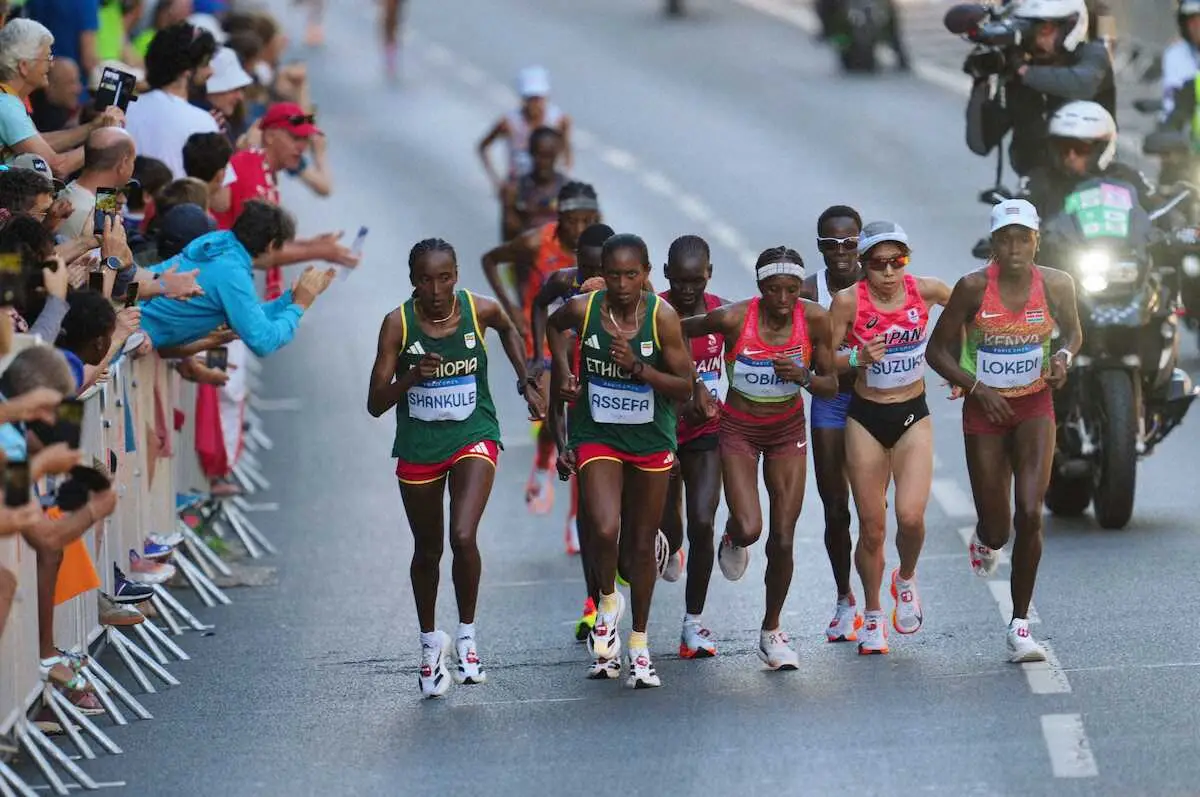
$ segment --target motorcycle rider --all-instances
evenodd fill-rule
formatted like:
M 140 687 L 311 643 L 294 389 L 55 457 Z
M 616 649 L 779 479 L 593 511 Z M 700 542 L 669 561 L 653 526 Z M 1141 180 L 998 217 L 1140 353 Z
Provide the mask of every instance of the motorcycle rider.
M 1177 94 L 1187 85 L 1193 83 L 1195 77 L 1200 68 L 1200 0 L 1179 0 L 1176 17 L 1181 40 L 1172 44 L 1164 50 L 1161 63 L 1162 71 L 1162 118 L 1166 120 L 1170 119 L 1175 108 Z M 1191 94 L 1191 105 L 1195 105 L 1194 88 Z
M 816 9 L 821 26 L 817 39 L 824 42 L 836 42 L 838 37 L 845 35 L 845 30 L 848 24 L 847 17 L 847 6 L 850 0 L 817 0 Z M 898 68 L 903 71 L 910 70 L 911 64 L 907 51 L 902 39 L 899 13 L 895 0 L 881 0 L 886 6 L 890 23 L 885 30 L 881 31 L 883 37 L 896 56 Z

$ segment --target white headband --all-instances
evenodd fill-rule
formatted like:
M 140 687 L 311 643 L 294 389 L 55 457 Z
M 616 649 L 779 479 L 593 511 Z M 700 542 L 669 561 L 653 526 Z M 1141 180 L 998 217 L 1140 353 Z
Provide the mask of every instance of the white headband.
M 756 273 L 758 282 L 773 276 L 780 275 L 787 275 L 803 279 L 804 275 L 804 268 L 796 263 L 781 261 L 765 265 L 757 269 Z
M 583 210 L 600 211 L 598 201 L 592 198 L 584 196 L 580 196 L 567 199 L 558 203 L 557 210 L 560 212 L 567 212 L 579 210 Z

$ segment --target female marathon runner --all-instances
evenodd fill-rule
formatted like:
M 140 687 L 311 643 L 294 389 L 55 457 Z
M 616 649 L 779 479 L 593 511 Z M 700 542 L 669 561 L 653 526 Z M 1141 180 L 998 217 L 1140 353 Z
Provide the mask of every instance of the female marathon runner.
M 992 263 L 960 278 L 933 332 L 928 353 L 929 365 L 966 395 L 962 416 L 967 465 L 979 521 L 969 548 L 970 566 L 982 578 L 994 574 L 1011 525 L 1015 526 L 1011 586 L 1013 613 L 1006 636 L 1010 662 L 1045 661 L 1045 650 L 1030 636 L 1027 617 L 1042 551 L 1042 506 L 1050 480 L 1055 444 L 1055 419 L 1051 392 L 1065 383 L 1069 367 L 1082 342 L 1073 279 L 1065 272 L 1034 265 L 1038 242 L 1039 217 L 1033 205 L 1023 200 L 1009 200 L 994 206 L 991 223 Z M 1051 339 L 1056 325 L 1062 336 L 1062 347 L 1050 356 Z M 1016 512 L 1012 513 L 1009 497 L 1015 483 Z
M 705 658 L 717 655 L 711 632 L 703 626 L 702 617 L 714 561 L 715 516 L 721 496 L 721 462 L 718 450 L 719 404 L 725 392 L 722 356 L 725 338 L 720 334 L 709 334 L 689 340 L 696 375 L 692 398 L 680 408 L 677 432 L 678 449 L 661 526 L 672 552 L 663 579 L 676 582 L 683 572 L 683 495 L 686 486 L 688 551 L 684 617 L 679 652 L 681 658 Z M 712 271 L 709 246 L 703 238 L 687 234 L 672 242 L 664 270 L 670 289 L 659 295 L 670 303 L 681 317 L 705 315 L 726 303 L 706 290 Z
M 533 164 L 531 172 L 505 184 L 501 196 L 502 218 L 502 240 L 508 241 L 527 230 L 554 222 L 557 217 L 557 196 L 569 179 L 556 169 L 556 165 L 563 146 L 562 135 L 549 127 L 540 127 L 530 135 L 529 152 Z
M 686 319 L 683 325 L 689 339 L 717 333 L 723 336 L 730 383 L 719 426 L 722 473 L 730 515 L 717 560 L 726 579 L 739 580 L 750 562 L 748 547 L 761 537 L 763 522 L 758 496 L 758 460 L 764 456 L 763 472 L 770 503 L 769 533 L 766 548 L 766 608 L 760 631 L 759 657 L 772 669 L 798 669 L 798 657 L 779 621 L 793 575 L 793 537 L 803 501 L 807 470 L 805 417 L 801 388 L 830 399 L 837 391 L 828 314 L 817 304 L 801 298 L 804 270 L 801 255 L 784 246 L 765 250 L 757 260 L 756 275 L 761 296 L 721 307 L 707 314 Z
M 381 23 L 381 28 L 384 46 L 385 69 L 389 79 L 397 79 L 399 72 L 399 44 L 402 39 L 401 30 L 405 0 L 382 0 L 383 12 Z
M 845 431 L 847 412 L 853 391 L 854 375 L 843 372 L 839 378 L 839 391 L 832 400 L 814 396 L 811 405 L 811 427 L 813 459 L 818 490 L 824 507 L 825 525 L 825 545 L 835 580 L 837 598 L 834 615 L 826 630 L 828 642 L 855 641 L 863 622 L 850 584 L 852 543 L 849 482 L 846 474 Z M 837 205 L 824 210 L 817 222 L 817 247 L 823 257 L 826 269 L 804 280 L 804 296 L 829 309 L 834 295 L 859 281 L 861 273 L 857 250 L 863 221 L 857 211 L 847 206 Z M 842 343 L 836 354 L 848 355 L 848 344 Z
M 581 506 L 591 538 L 593 567 L 600 591 L 597 619 L 589 640 L 593 654 L 601 661 L 616 660 L 621 648 L 617 627 L 624 612 L 624 598 L 615 587 L 620 535 L 624 537 L 630 555 L 626 574 L 631 584 L 633 631 L 629 639 L 629 687 L 657 687 L 661 683 L 650 659 L 646 631 L 657 572 L 654 548 L 676 446 L 674 401 L 686 401 L 692 394 L 690 359 L 674 309 L 644 288 L 650 271 L 649 255 L 643 239 L 629 234 L 612 236 L 604 245 L 601 260 L 606 289 L 572 299 L 550 317 L 549 328 L 555 399 L 570 402 L 568 436 L 580 480 Z M 575 331 L 580 342 L 579 385 L 572 373 L 567 329 Z
M 854 345 L 847 356 L 839 356 L 839 364 L 859 370 L 848 410 L 846 454 L 849 477 L 860 525 L 855 561 L 863 586 L 866 605 L 858 648 L 860 654 L 888 654 L 886 625 L 880 599 L 885 560 L 887 487 L 895 479 L 896 542 L 901 564 L 891 575 L 891 593 L 897 604 L 891 619 L 898 633 L 913 634 L 922 626 L 923 616 L 914 574 L 924 540 L 924 517 L 932 480 L 933 441 L 931 420 L 925 396 L 924 367 L 929 305 L 944 305 L 951 290 L 938 279 L 914 277 L 906 272 L 911 250 L 905 231 L 892 222 L 874 222 L 863 228 L 859 243 L 860 263 L 865 267 L 865 278 L 834 296 L 831 309 L 834 341 L 839 345 L 847 339 Z
M 525 233 L 487 252 L 481 260 L 484 273 L 499 302 L 525 339 L 527 360 L 534 375 L 543 374 L 546 350 L 535 350 L 530 328 L 534 300 L 546 279 L 552 272 L 575 265 L 574 253 L 580 236 L 586 228 L 600 221 L 600 209 L 595 189 L 587 183 L 571 182 L 562 187 L 557 200 L 558 220 Z M 531 511 L 541 515 L 549 512 L 553 505 L 553 478 L 555 447 L 552 431 L 542 423 L 537 429 L 538 449 L 526 491 L 526 502 Z M 517 264 L 517 301 L 512 300 L 500 277 L 500 264 Z M 520 267 L 522 263 L 532 263 L 532 268 L 527 270 Z
M 478 155 L 497 195 L 501 193 L 503 186 L 530 172 L 533 165 L 530 159 L 530 139 L 533 131 L 541 127 L 549 127 L 559 132 L 563 138 L 562 158 L 564 171 L 570 172 L 573 167 L 573 153 L 571 145 L 571 118 L 549 100 L 550 82 L 548 71 L 540 66 L 530 66 L 521 70 L 517 79 L 517 89 L 521 99 L 521 106 L 503 115 L 477 145 Z M 496 170 L 489 156 L 490 147 L 501 138 L 507 144 L 508 161 L 503 178 Z
M 513 324 L 495 301 L 455 289 L 458 273 L 456 255 L 451 245 L 440 239 L 427 239 L 413 246 L 408 261 L 415 296 L 384 317 L 368 395 L 368 410 L 374 418 L 396 406 L 397 429 L 393 448 L 402 499 L 415 542 L 410 574 L 421 630 L 422 661 L 419 683 L 423 696 L 442 696 L 450 685 L 445 658 L 450 638 L 436 627 L 435 610 L 444 537 L 443 496 L 449 475 L 452 569 L 460 620 L 455 648 L 458 681 L 468 684 L 483 683 L 486 678 L 476 648 L 474 621 L 481 566 L 475 535 L 493 483 L 501 436 L 487 380 L 487 354 L 483 339 L 486 328 L 496 329 L 518 377 L 518 390 L 526 397 L 532 419 L 543 416 L 544 398 L 535 381 L 527 378 L 520 339 Z

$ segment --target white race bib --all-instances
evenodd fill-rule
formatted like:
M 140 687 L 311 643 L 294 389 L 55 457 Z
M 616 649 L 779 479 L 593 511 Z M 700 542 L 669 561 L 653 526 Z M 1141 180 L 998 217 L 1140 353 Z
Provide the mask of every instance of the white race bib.
M 1043 348 L 1039 343 L 1030 346 L 1012 347 L 979 347 L 977 351 L 977 378 L 984 384 L 993 388 L 1010 389 L 1028 386 L 1041 377 L 1043 365 Z
M 722 371 L 700 371 L 699 375 L 703 381 L 711 396 L 716 401 L 722 401 L 727 389 L 727 385 Z
M 738 393 L 753 399 L 777 399 L 791 397 L 799 393 L 801 388 L 798 384 L 782 379 L 776 375 L 772 360 L 753 360 L 740 353 L 734 360 L 732 386 Z
M 924 375 L 926 340 L 922 340 L 914 345 L 889 349 L 881 361 L 872 364 L 867 368 L 866 380 L 867 386 L 876 389 L 893 389 L 903 387 L 923 379 Z
M 592 419 L 598 423 L 629 425 L 650 424 L 654 419 L 654 395 L 650 385 L 588 377 L 588 401 Z
M 411 387 L 408 391 L 408 409 L 410 417 L 424 422 L 447 421 L 463 421 L 470 417 L 476 406 L 476 380 L 474 374 L 431 380 Z

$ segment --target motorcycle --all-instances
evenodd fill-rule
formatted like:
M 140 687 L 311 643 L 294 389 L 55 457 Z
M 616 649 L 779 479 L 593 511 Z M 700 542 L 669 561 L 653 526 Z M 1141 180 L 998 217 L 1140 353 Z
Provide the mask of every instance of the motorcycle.
M 679 17 L 684 15 L 685 11 L 685 0 L 666 0 L 665 9 L 667 16 L 674 17 Z
M 1143 154 L 1161 159 L 1160 182 L 1200 185 L 1200 156 L 1195 151 L 1187 134 L 1169 129 L 1161 129 L 1145 137 L 1143 144 Z M 1184 319 L 1186 327 L 1200 334 L 1200 255 L 1188 252 L 1180 255 L 1178 265 L 1180 272 L 1180 297 L 1186 312 Z M 1200 191 L 1194 191 L 1181 209 L 1188 224 L 1193 228 L 1200 229 Z M 1144 113 L 1153 113 L 1161 109 L 1162 102 L 1158 100 L 1136 101 L 1135 106 Z
M 1065 202 L 1063 211 L 1043 225 L 1040 261 L 1068 272 L 1075 278 L 1083 341 L 1065 386 L 1055 393 L 1056 448 L 1046 507 L 1056 515 L 1081 515 L 1090 504 L 1101 528 L 1124 529 L 1133 514 L 1138 459 L 1149 455 L 1181 422 L 1199 391 L 1186 372 L 1178 367 L 1177 269 L 1155 263 L 1176 247 L 1177 236 L 1156 227 L 1193 192 L 1188 188 L 1151 215 L 1141 207 L 1135 187 L 1102 177 L 1082 182 Z M 980 197 L 991 204 L 1008 197 L 1002 189 L 994 189 Z
M 830 42 L 838 52 L 843 69 L 848 72 L 875 72 L 878 66 L 876 52 L 879 44 L 886 44 L 893 49 L 902 68 L 907 68 L 908 60 L 897 32 L 898 23 L 891 0 L 838 0 L 828 3 L 821 9 Z

